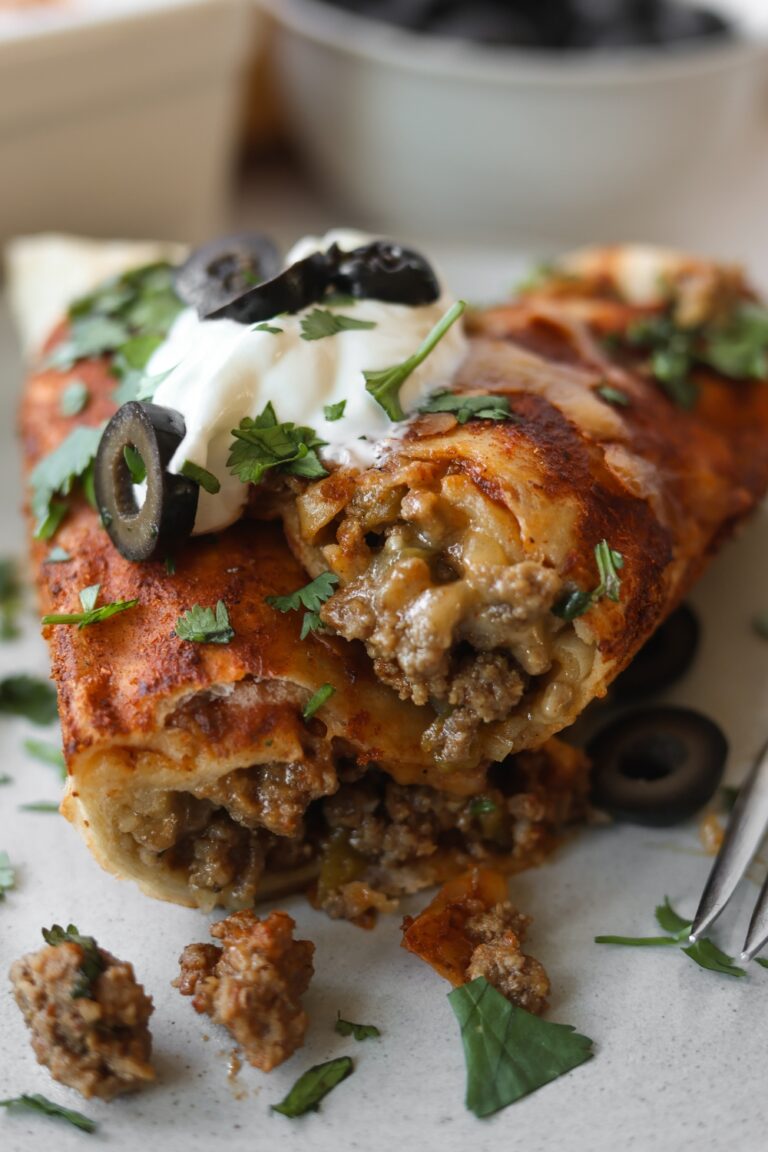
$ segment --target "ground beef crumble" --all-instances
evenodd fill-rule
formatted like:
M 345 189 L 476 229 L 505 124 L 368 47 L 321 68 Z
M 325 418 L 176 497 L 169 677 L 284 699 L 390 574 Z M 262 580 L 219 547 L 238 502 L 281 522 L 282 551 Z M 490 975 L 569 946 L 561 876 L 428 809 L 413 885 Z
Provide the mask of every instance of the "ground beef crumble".
M 121 961 L 102 949 L 98 949 L 104 968 L 91 984 L 88 995 L 72 996 L 80 977 L 85 952 L 77 943 L 63 943 L 56 946 L 47 946 L 16 961 L 9 971 L 15 997 L 30 1030 L 32 1047 L 39 1063 L 49 1068 L 53 1078 L 75 1089 L 88 1098 L 95 1096 L 108 1100 L 120 1094 L 133 1091 L 155 1077 L 150 1063 L 151 1039 L 148 1022 L 153 1010 L 152 1000 L 136 980 L 132 965 Z
M 190 944 L 180 956 L 180 975 L 174 983 L 182 994 L 193 997 L 193 1005 L 197 1012 L 206 1014 L 229 1031 L 251 1064 L 264 1071 L 269 1071 L 285 1061 L 303 1042 L 308 1020 L 300 1002 L 309 985 L 313 972 L 314 945 L 309 941 L 293 940 L 294 920 L 284 912 L 273 912 L 261 921 L 250 909 L 235 913 L 213 925 L 209 931 L 222 945 Z

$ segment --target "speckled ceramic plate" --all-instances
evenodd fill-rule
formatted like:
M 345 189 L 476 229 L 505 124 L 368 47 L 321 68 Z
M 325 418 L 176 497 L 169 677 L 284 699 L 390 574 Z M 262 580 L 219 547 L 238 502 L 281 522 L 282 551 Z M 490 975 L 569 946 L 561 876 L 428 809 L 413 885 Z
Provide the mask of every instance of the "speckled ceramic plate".
M 742 980 L 701 970 L 677 949 L 614 949 L 593 944 L 598 933 L 652 934 L 654 906 L 667 894 L 683 913 L 692 913 L 710 865 L 701 848 L 695 823 L 664 831 L 614 826 L 585 830 L 563 847 L 548 865 L 512 880 L 512 900 L 535 917 L 529 950 L 543 961 L 553 981 L 550 1019 L 571 1024 L 594 1040 L 596 1058 L 485 1122 L 464 1109 L 464 1065 L 458 1028 L 445 995 L 449 988 L 430 969 L 400 949 L 399 917 L 383 919 L 373 933 L 328 920 L 296 898 L 285 905 L 317 947 L 316 975 L 306 1001 L 311 1021 L 307 1045 L 268 1077 L 246 1066 L 234 1081 L 227 1075 L 231 1044 L 170 987 L 182 946 L 208 936 L 204 914 L 150 901 L 133 886 L 103 874 L 61 816 L 19 811 L 19 804 L 58 797 L 57 772 L 28 759 L 23 738 L 41 733 L 23 722 L 3 718 L 0 770 L 14 779 L 0 788 L 0 840 L 17 869 L 17 885 L 0 906 L 0 969 L 38 944 L 41 925 L 72 920 L 117 955 L 131 960 L 157 1007 L 153 1021 L 158 1082 L 139 1096 L 107 1104 L 88 1102 L 53 1081 L 34 1059 L 23 1023 L 6 985 L 0 994 L 0 1098 L 35 1091 L 94 1117 L 99 1130 L 91 1137 L 40 1115 L 0 1113 L 0 1147 L 6 1152 L 105 1146 L 117 1152 L 146 1148 L 174 1152 L 264 1150 L 466 1152 L 470 1150 L 608 1152 L 629 1149 L 681 1152 L 723 1149 L 757 1152 L 766 1142 L 765 1048 L 768 971 L 752 964 Z M 751 614 L 768 606 L 768 518 L 761 513 L 714 564 L 692 597 L 704 624 L 703 643 L 695 667 L 669 698 L 704 710 L 722 725 L 731 743 L 728 778 L 738 782 L 768 731 L 768 644 L 750 631 Z M 12 436 L 18 367 L 5 314 L 0 317 L 0 492 L 0 553 L 23 555 L 17 462 Z M 355 1059 L 355 1074 L 335 1090 L 317 1113 L 292 1122 L 269 1110 L 309 1065 L 346 1053 Z M 445 252 L 442 262 L 452 284 L 472 298 L 487 299 L 516 280 L 520 266 L 499 254 Z M 46 673 L 46 654 L 30 607 L 24 638 L 0 646 L 0 674 L 21 670 Z M 737 953 L 756 886 L 747 878 L 713 935 L 722 948 Z M 333 1033 L 336 1010 L 349 1019 L 376 1023 L 383 1036 L 360 1045 Z

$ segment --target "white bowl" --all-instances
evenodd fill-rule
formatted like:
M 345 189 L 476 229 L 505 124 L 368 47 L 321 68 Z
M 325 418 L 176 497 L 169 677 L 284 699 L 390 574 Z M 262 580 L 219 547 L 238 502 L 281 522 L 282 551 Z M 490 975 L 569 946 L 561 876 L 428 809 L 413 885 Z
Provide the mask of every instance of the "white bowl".
M 314 0 L 260 0 L 277 20 L 276 56 L 282 85 L 299 141 L 318 174 L 343 207 L 363 222 L 394 230 L 481 239 L 581 241 L 599 234 L 602 239 L 638 236 L 660 241 L 688 239 L 692 217 L 709 233 L 718 221 L 718 199 L 747 178 L 764 149 L 768 115 L 768 3 L 762 0 L 711 0 L 736 17 L 743 35 L 731 42 L 693 44 L 673 50 L 634 50 L 613 54 L 571 53 L 564 56 L 482 46 L 421 36 L 353 15 Z
M 21 233 L 54 230 L 109 236 L 203 239 L 222 227 L 229 205 L 232 163 L 237 142 L 239 78 L 253 39 L 263 23 L 246 0 L 82 0 L 0 13 L 0 239 Z

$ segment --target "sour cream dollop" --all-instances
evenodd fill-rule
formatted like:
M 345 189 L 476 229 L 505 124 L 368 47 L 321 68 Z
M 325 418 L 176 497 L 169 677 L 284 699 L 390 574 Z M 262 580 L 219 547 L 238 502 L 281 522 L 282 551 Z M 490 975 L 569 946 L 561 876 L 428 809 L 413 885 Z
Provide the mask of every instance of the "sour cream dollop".
M 232 432 L 244 417 L 256 418 L 271 402 L 278 420 L 311 427 L 327 445 L 318 452 L 323 462 L 364 469 L 375 463 L 385 444 L 401 431 L 366 390 L 363 371 L 389 368 L 409 358 L 455 301 L 444 289 L 434 304 L 410 306 L 368 299 L 330 306 L 332 312 L 375 324 L 371 329 L 352 329 L 311 341 L 302 337 L 302 319 L 318 305 L 268 322 L 278 333 L 226 319 L 201 321 L 192 307 L 180 313 L 163 344 L 154 352 L 147 369 L 150 375 L 167 373 L 155 391 L 154 402 L 180 412 L 187 431 L 168 468 L 178 474 L 187 460 L 207 470 L 219 480 L 222 489 L 214 496 L 201 489 L 194 531 L 197 535 L 219 530 L 239 519 L 247 499 L 247 486 L 229 472 L 226 463 L 233 439 Z M 466 352 L 467 343 L 460 320 L 452 326 L 421 365 L 404 381 L 399 400 L 406 414 L 414 413 L 431 393 L 446 388 Z M 361 233 L 340 230 L 300 240 L 287 256 L 286 266 L 336 243 L 345 252 L 366 244 L 373 238 Z M 324 409 L 345 402 L 342 418 L 328 421 Z

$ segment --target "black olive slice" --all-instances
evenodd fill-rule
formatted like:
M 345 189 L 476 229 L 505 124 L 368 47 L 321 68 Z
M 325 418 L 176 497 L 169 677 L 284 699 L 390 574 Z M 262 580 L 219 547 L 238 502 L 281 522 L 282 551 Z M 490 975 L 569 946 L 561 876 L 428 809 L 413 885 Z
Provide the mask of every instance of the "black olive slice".
M 678 707 L 655 707 L 620 716 L 598 733 L 586 750 L 593 761 L 592 802 L 619 820 L 642 825 L 661 827 L 673 825 L 694 815 L 714 794 L 722 778 L 728 750 L 727 740 L 716 723 L 694 710 Z
M 114 545 L 125 558 L 135 561 L 166 557 L 173 546 L 187 539 L 192 534 L 199 495 L 199 486 L 193 480 L 167 472 L 167 466 L 185 434 L 184 420 L 178 412 L 152 404 L 131 401 L 121 407 L 106 426 L 97 452 L 94 475 L 96 502 L 104 525 Z M 142 503 L 138 502 L 135 491 L 137 465 L 146 472 L 146 494 Z
M 699 619 L 689 606 L 683 605 L 671 614 L 646 643 L 623 673 L 615 680 L 612 691 L 616 700 L 622 701 L 636 699 L 661 691 L 679 680 L 690 669 L 698 650 L 700 635 Z
M 308 257 L 291 265 L 277 276 L 254 287 L 223 306 L 211 310 L 205 314 L 204 319 L 217 319 L 228 318 L 244 324 L 250 324 L 271 319 L 284 312 L 295 313 L 321 300 L 329 285 L 330 269 L 325 253 L 313 253 Z
M 334 266 L 332 285 L 335 290 L 359 298 L 368 298 L 414 306 L 431 303 L 438 299 L 440 291 L 438 282 L 432 267 L 420 253 L 388 241 L 379 240 L 344 253 L 334 244 L 327 252 L 327 257 Z
M 277 248 L 269 238 L 260 234 L 242 234 L 217 239 L 195 250 L 174 274 L 174 288 L 179 297 L 186 303 L 196 308 L 201 318 L 239 298 L 252 287 L 276 275 L 280 267 L 280 260 Z

